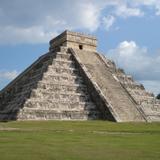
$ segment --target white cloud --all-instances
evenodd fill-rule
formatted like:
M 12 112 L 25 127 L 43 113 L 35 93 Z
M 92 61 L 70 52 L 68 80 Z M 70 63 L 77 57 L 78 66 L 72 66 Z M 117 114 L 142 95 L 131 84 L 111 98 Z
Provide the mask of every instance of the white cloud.
M 13 2 L 8 1 L 0 2 L 0 28 L 1 32 L 0 37 L 0 43 L 42 43 L 47 42 L 54 36 L 66 29 L 73 29 L 71 30 L 80 29 L 87 30 L 91 32 L 95 31 L 99 26 L 100 22 L 100 14 L 103 7 L 101 3 L 95 3 L 89 0 L 85 1 L 86 0 L 78 1 L 71 0 L 63 1 L 65 0 L 55 1 L 48 1 L 47 3 L 42 0 L 38 0 L 33 1 L 29 0 L 27 1 L 21 0 L 17 0 Z
M 158 0 L 133 0 L 131 1 L 132 5 L 141 6 L 146 6 L 152 8 L 156 9 L 155 10 L 155 14 L 159 16 L 160 14 L 160 1 Z
M 144 13 L 138 8 L 130 8 L 126 6 L 128 5 L 125 4 L 121 4 L 123 5 L 116 6 L 116 9 L 115 14 L 118 16 L 126 18 L 129 17 L 135 17 L 133 16 L 137 17 L 140 17 L 144 15 Z
M 22 28 L 11 26 L 7 26 L 4 28 L 0 27 L 1 32 L 0 37 L 0 43 L 3 44 L 7 43 L 11 44 L 24 43 L 42 43 L 47 42 L 50 38 L 51 40 L 51 36 L 53 36 L 57 35 L 57 33 L 51 32 L 45 32 L 42 27 L 36 26 L 26 28 Z
M 17 78 L 18 72 L 15 70 L 11 71 L 0 71 L 0 80 L 11 80 L 15 78 L 16 76 Z
M 126 72 L 127 73 L 133 75 L 133 77 L 137 80 L 142 81 L 140 82 L 145 82 L 145 86 L 147 87 L 150 85 L 151 87 L 151 82 L 154 87 L 157 83 L 158 81 L 160 84 L 160 68 L 159 70 L 160 62 L 160 53 L 158 54 L 150 54 L 147 49 L 146 47 L 140 47 L 133 41 L 123 41 L 114 49 L 110 50 L 107 55 L 110 58 L 114 60 L 119 67 L 124 69 Z M 160 91 L 159 85 L 158 84 L 157 88 Z M 148 83 L 146 82 L 150 82 L 150 84 Z M 154 91 L 155 89 L 152 87 Z
M 85 4 L 81 4 L 81 6 L 83 10 L 80 14 L 79 16 L 80 22 L 82 24 L 79 24 L 84 26 L 84 27 L 89 29 L 90 31 L 94 31 L 98 28 L 99 24 L 100 8 L 99 8 L 93 4 L 92 3 L 88 3 L 87 5 Z
M 146 13 L 143 9 L 143 5 L 155 9 L 156 15 L 160 15 L 160 1 L 156 0 L 103 0 L 99 1 L 95 0 L 83 0 L 79 1 L 71 0 L 49 0 L 45 3 L 44 0 L 16 0 L 12 1 L 6 0 L 4 1 L 0 1 L 0 28 L 1 32 L 0 37 L 0 44 L 5 43 L 41 43 L 48 42 L 54 36 L 66 29 L 79 30 L 87 30 L 87 32 L 92 32 L 96 31 L 100 27 L 105 27 L 107 30 L 111 28 L 113 24 L 118 17 L 126 18 L 133 17 L 140 17 Z M 107 12 L 104 16 L 104 8 Z
M 115 60 L 117 64 L 121 67 L 126 68 L 127 71 L 132 71 L 140 72 L 144 71 L 145 68 L 149 66 L 150 62 L 150 57 L 147 56 L 147 49 L 145 48 L 141 48 L 133 41 L 127 42 L 129 41 L 124 41 L 120 43 L 116 49 L 110 50 L 108 55 Z
M 111 28 L 115 21 L 115 17 L 111 15 L 107 15 L 109 16 L 103 17 L 103 22 L 104 26 L 107 31 Z

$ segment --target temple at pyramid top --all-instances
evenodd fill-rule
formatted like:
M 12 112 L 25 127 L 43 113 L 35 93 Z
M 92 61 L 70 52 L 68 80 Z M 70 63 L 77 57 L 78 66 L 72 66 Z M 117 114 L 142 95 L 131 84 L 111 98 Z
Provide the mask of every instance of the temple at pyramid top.
M 77 49 L 89 51 L 96 51 L 97 44 L 97 40 L 96 37 L 89 35 L 84 34 L 70 31 L 67 30 L 65 31 L 50 41 L 50 51 L 55 50 L 56 50 L 60 47 L 58 46 L 65 46 L 65 47 Z

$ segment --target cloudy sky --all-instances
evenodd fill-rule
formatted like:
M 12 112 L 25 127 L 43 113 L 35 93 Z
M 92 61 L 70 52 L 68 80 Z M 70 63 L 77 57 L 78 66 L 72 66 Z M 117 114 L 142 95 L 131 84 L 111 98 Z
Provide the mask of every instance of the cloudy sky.
M 131 74 L 138 81 L 144 84 L 145 88 L 156 94 L 160 92 L 160 0 L 11 0 L 0 0 L 0 88 L 2 88 L 14 78 L 37 58 L 41 55 L 48 51 L 48 41 L 55 36 L 67 29 L 92 34 L 98 38 L 98 51 L 99 51 L 115 61 L 118 66 L 125 69 L 126 73 Z

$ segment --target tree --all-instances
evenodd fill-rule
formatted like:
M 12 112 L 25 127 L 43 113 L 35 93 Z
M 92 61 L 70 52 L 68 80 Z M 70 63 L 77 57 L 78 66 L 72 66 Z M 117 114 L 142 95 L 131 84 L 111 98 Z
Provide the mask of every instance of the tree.
M 156 98 L 159 99 L 160 99 L 160 93 L 159 93 Z

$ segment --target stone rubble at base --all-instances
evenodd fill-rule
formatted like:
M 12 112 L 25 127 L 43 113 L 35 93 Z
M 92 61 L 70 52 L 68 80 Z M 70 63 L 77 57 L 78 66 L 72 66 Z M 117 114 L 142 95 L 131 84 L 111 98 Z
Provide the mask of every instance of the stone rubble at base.
M 0 92 L 0 121 L 17 120 L 77 120 L 100 119 L 121 122 L 128 122 L 132 121 L 141 122 L 145 122 L 160 121 L 160 100 L 157 100 L 152 93 L 147 92 L 142 85 L 134 81 L 132 77 L 128 75 L 126 75 L 122 69 L 117 68 L 113 61 L 110 60 L 96 51 L 97 39 L 92 36 L 74 32 L 66 31 L 50 41 L 50 45 L 49 52 L 42 56 L 9 84 Z

